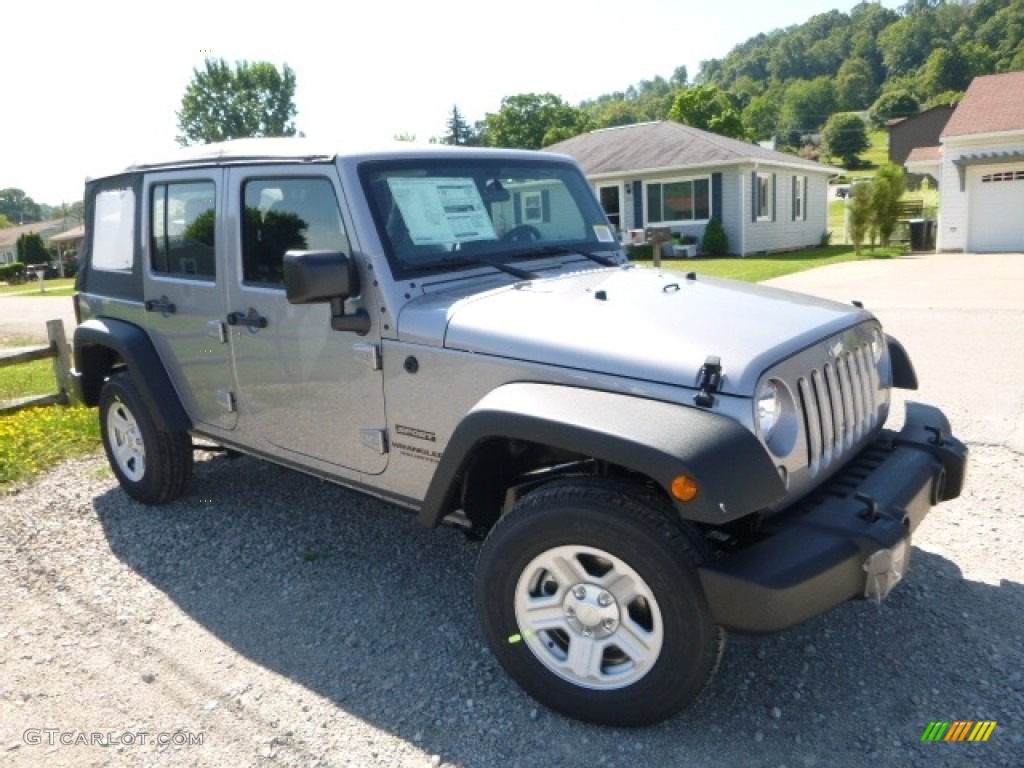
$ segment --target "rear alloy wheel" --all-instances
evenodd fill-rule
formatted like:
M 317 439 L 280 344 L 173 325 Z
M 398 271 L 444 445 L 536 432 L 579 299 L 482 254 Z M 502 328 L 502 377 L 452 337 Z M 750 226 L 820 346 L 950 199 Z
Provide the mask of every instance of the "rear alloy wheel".
M 724 633 L 713 621 L 695 568 L 707 556 L 706 546 L 696 531 L 673 518 L 669 506 L 629 486 L 598 480 L 559 481 L 525 496 L 497 523 L 482 548 L 476 573 L 476 604 L 483 630 L 499 661 L 522 688 L 550 708 L 581 720 L 616 726 L 639 726 L 664 720 L 694 701 L 713 676 L 724 646 Z
M 121 373 L 111 377 L 104 385 L 100 393 L 99 410 L 102 441 L 111 467 L 120 484 L 129 495 L 144 503 L 152 505 L 163 504 L 180 496 L 190 482 L 193 466 L 192 440 L 187 433 L 162 431 L 157 429 L 127 373 Z

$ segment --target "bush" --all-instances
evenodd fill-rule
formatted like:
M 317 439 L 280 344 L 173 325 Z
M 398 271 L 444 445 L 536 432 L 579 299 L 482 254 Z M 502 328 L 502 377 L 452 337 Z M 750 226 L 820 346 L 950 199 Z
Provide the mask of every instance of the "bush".
M 728 237 L 722 224 L 717 218 L 711 218 L 705 230 L 703 242 L 702 251 L 709 254 L 719 256 L 727 254 L 729 249 Z
M 25 278 L 25 264 L 18 261 L 0 265 L 0 280 L 6 281 L 10 284 L 17 284 L 23 282 Z
M 627 246 L 627 254 L 630 260 L 644 260 L 649 261 L 653 259 L 653 247 L 649 244 L 635 244 Z

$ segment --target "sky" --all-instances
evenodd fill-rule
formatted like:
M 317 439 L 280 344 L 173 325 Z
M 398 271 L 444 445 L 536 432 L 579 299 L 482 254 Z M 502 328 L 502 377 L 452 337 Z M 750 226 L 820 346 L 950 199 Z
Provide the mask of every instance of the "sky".
M 702 60 L 725 57 L 733 47 L 760 33 L 795 25 L 833 9 L 849 12 L 856 0 L 788 0 L 784 3 L 744 0 L 691 3 L 677 0 L 518 0 L 510 4 L 465 0 L 362 0 L 358 3 L 299 0 L 179 0 L 169 3 L 112 0 L 28 2 L 5 3 L 0 13 L 4 60 L 0 114 L 0 188 L 19 187 L 37 202 L 54 205 L 81 199 L 85 177 L 109 172 L 176 148 L 177 118 L 185 88 L 207 57 L 287 64 L 296 72 L 296 128 L 333 149 L 384 142 L 406 132 L 422 142 L 443 134 L 454 105 L 470 124 L 500 109 L 502 97 L 523 93 L 553 93 L 572 105 L 660 76 L 669 78 L 678 66 L 686 66 L 692 81 Z M 904 1 L 882 0 L 884 6 L 896 10 Z

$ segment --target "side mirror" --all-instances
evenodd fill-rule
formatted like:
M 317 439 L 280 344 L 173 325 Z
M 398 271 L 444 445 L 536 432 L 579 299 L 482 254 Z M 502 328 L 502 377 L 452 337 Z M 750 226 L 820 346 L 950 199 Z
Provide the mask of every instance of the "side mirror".
M 330 303 L 332 330 L 367 335 L 371 326 L 369 314 L 361 308 L 346 316 L 344 303 L 347 299 L 360 293 L 359 277 L 354 262 L 340 251 L 312 251 L 292 250 L 286 252 L 283 259 L 283 275 L 287 300 L 291 304 Z
M 335 299 L 346 299 L 359 293 L 359 278 L 354 264 L 343 252 L 318 250 L 314 251 L 290 250 L 285 253 L 283 260 L 283 276 L 287 300 L 293 304 L 304 304 L 325 302 Z

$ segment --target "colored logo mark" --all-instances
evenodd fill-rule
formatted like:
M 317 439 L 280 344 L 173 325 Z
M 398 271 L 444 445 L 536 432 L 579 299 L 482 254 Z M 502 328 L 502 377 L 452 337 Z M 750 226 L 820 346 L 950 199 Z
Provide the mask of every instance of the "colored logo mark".
M 920 739 L 923 742 L 952 741 L 988 741 L 998 721 L 932 721 L 926 728 Z

